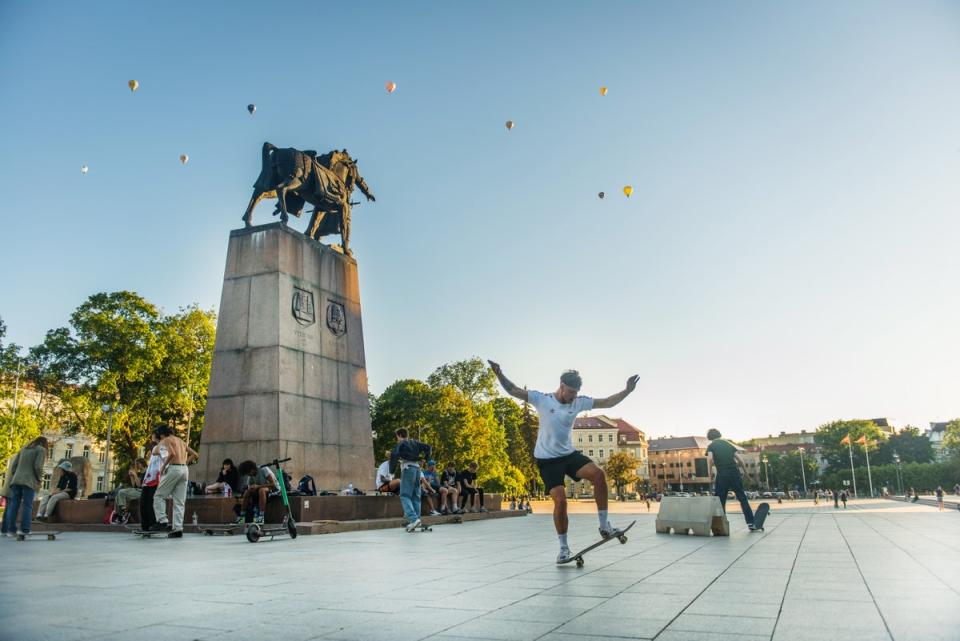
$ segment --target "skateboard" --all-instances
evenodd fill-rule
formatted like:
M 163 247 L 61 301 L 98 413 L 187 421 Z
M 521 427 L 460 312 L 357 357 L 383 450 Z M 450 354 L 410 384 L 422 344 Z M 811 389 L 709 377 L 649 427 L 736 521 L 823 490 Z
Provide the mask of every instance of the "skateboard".
M 166 538 L 170 532 L 165 530 L 156 531 L 150 530 L 146 531 L 137 529 L 132 529 L 131 533 L 142 538 L 146 538 L 161 537 Z
M 424 532 L 432 532 L 432 527 L 426 524 L 421 523 L 418 527 L 413 530 L 409 530 L 408 533 L 413 533 L 417 531 Z
M 17 541 L 25 541 L 28 539 L 36 537 L 46 537 L 47 540 L 55 540 L 57 535 L 62 533 L 59 531 L 53 532 L 41 531 L 40 532 L 20 533 L 16 535 Z
M 205 536 L 223 535 L 231 536 L 238 532 L 242 532 L 245 526 L 241 524 L 228 524 L 224 525 L 198 526 Z
M 754 515 L 754 531 L 764 531 L 764 523 L 766 518 L 769 513 L 770 507 L 768 503 L 764 502 L 759 505 Z
M 557 563 L 560 565 L 576 561 L 577 567 L 582 567 L 584 564 L 583 556 L 588 552 L 612 540 L 619 540 L 621 544 L 625 544 L 628 540 L 626 533 L 636 524 L 635 520 L 620 532 L 619 536 L 603 539 L 595 543 L 572 555 L 565 561 Z

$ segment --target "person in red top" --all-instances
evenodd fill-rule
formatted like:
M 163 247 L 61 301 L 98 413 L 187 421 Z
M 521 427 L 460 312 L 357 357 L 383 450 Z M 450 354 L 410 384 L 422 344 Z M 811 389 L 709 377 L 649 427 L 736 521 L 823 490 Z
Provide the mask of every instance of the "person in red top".
M 160 438 L 159 434 L 155 431 L 147 448 L 151 453 L 141 486 L 142 492 L 139 501 L 141 531 L 147 531 L 157 522 L 153 506 L 153 501 L 159 482 L 159 474 L 164 459 L 167 455 L 166 448 L 159 446 Z

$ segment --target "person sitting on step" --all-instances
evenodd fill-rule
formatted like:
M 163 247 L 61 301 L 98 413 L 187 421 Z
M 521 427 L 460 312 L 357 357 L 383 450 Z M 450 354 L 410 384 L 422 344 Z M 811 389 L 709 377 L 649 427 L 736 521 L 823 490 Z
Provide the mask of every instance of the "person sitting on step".
M 266 510 L 267 498 L 272 491 L 279 491 L 279 486 L 277 477 L 269 467 L 261 467 L 251 460 L 246 460 L 239 465 L 240 485 L 245 488 L 242 495 L 241 504 L 241 512 L 237 518 L 236 523 L 243 523 L 246 515 L 252 508 L 254 500 L 256 500 L 259 512 L 253 519 L 254 523 L 263 524 Z

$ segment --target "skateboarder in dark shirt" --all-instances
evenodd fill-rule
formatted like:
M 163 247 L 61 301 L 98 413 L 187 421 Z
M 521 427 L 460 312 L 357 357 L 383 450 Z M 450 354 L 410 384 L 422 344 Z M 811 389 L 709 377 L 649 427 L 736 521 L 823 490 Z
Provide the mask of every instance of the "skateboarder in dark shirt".
M 717 473 L 715 484 L 715 494 L 719 498 L 724 511 L 728 491 L 732 490 L 740 503 L 748 527 L 754 530 L 754 514 L 743 488 L 742 477 L 739 468 L 743 466 L 737 454 L 737 448 L 729 442 L 721 438 L 721 433 L 715 429 L 710 429 L 706 436 L 711 442 L 707 449 L 707 454 L 712 460 L 712 465 L 716 467 Z

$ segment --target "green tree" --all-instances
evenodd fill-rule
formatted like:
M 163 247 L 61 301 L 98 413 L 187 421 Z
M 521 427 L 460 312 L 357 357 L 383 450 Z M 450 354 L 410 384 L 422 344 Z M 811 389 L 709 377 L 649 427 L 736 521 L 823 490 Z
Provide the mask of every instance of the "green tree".
M 625 486 L 636 482 L 638 478 L 636 471 L 639 464 L 637 460 L 632 453 L 626 452 L 616 452 L 608 458 L 603 467 L 609 479 L 613 482 L 617 492 L 618 497 L 622 498 Z
M 491 402 L 494 416 L 498 423 L 503 426 L 505 434 L 508 459 L 524 476 L 528 484 L 528 491 L 532 491 L 536 488 L 529 486 L 531 481 L 536 482 L 539 478 L 539 473 L 533 455 L 533 446 L 536 437 L 534 432 L 532 440 L 529 435 L 534 428 L 535 419 L 532 420 L 528 408 L 507 397 L 496 397 Z
M 783 454 L 778 454 L 770 463 L 773 467 L 771 471 L 771 478 L 776 480 L 774 487 L 784 491 L 791 490 L 803 491 L 804 472 L 806 475 L 806 481 L 808 489 L 817 478 L 817 465 L 812 456 L 803 455 L 802 464 L 803 473 L 801 469 L 801 457 L 798 450 Z
M 161 421 L 176 425 L 202 421 L 215 333 L 214 313 L 190 307 L 166 318 L 151 304 L 136 293 L 122 291 L 92 295 L 70 316 L 70 327 L 48 331 L 43 343 L 30 350 L 30 379 L 38 390 L 56 399 L 57 427 L 69 433 L 81 431 L 101 442 L 106 441 L 110 412 L 103 409 L 113 409 L 111 449 L 115 462 L 115 478 L 122 478 L 129 464 L 147 441 L 154 425 Z M 196 445 L 198 431 L 190 440 Z
M 934 451 L 929 439 L 916 427 L 908 426 L 881 442 L 876 453 L 871 452 L 871 465 L 878 465 L 891 464 L 893 460 L 893 453 L 897 454 L 903 463 L 928 463 L 934 461 Z
M 948 454 L 954 457 L 960 457 L 960 418 L 951 420 L 947 424 L 945 430 L 943 445 Z
M 497 380 L 492 371 L 484 361 L 477 357 L 442 365 L 437 368 L 427 379 L 427 384 L 434 388 L 438 388 L 448 385 L 458 390 L 472 402 L 477 403 L 488 401 L 497 396 Z
M 848 446 L 842 442 L 845 437 L 849 436 L 851 440 L 854 466 L 866 466 L 866 457 L 863 446 L 856 441 L 865 436 L 872 454 L 885 439 L 885 435 L 871 420 L 851 420 L 847 421 L 836 421 L 820 426 L 815 435 L 815 442 L 821 449 L 821 455 L 831 470 L 845 466 L 849 469 L 850 463 Z
M 468 360 L 438 368 L 430 378 L 431 385 L 415 379 L 397 380 L 371 402 L 375 452 L 378 460 L 396 445 L 395 430 L 401 427 L 407 428 L 411 436 L 431 445 L 434 457 L 442 464 L 450 460 L 462 467 L 469 461 L 478 461 L 478 479 L 488 490 L 521 493 L 524 489 L 527 477 L 512 460 L 522 460 L 522 451 L 509 448 L 507 430 L 517 427 L 512 423 L 503 421 L 504 415 L 498 418 L 495 409 L 505 412 L 509 409 L 487 399 L 482 385 L 477 386 L 469 381 L 481 380 L 477 377 L 448 375 L 468 370 L 479 373 L 479 369 L 462 366 Z

